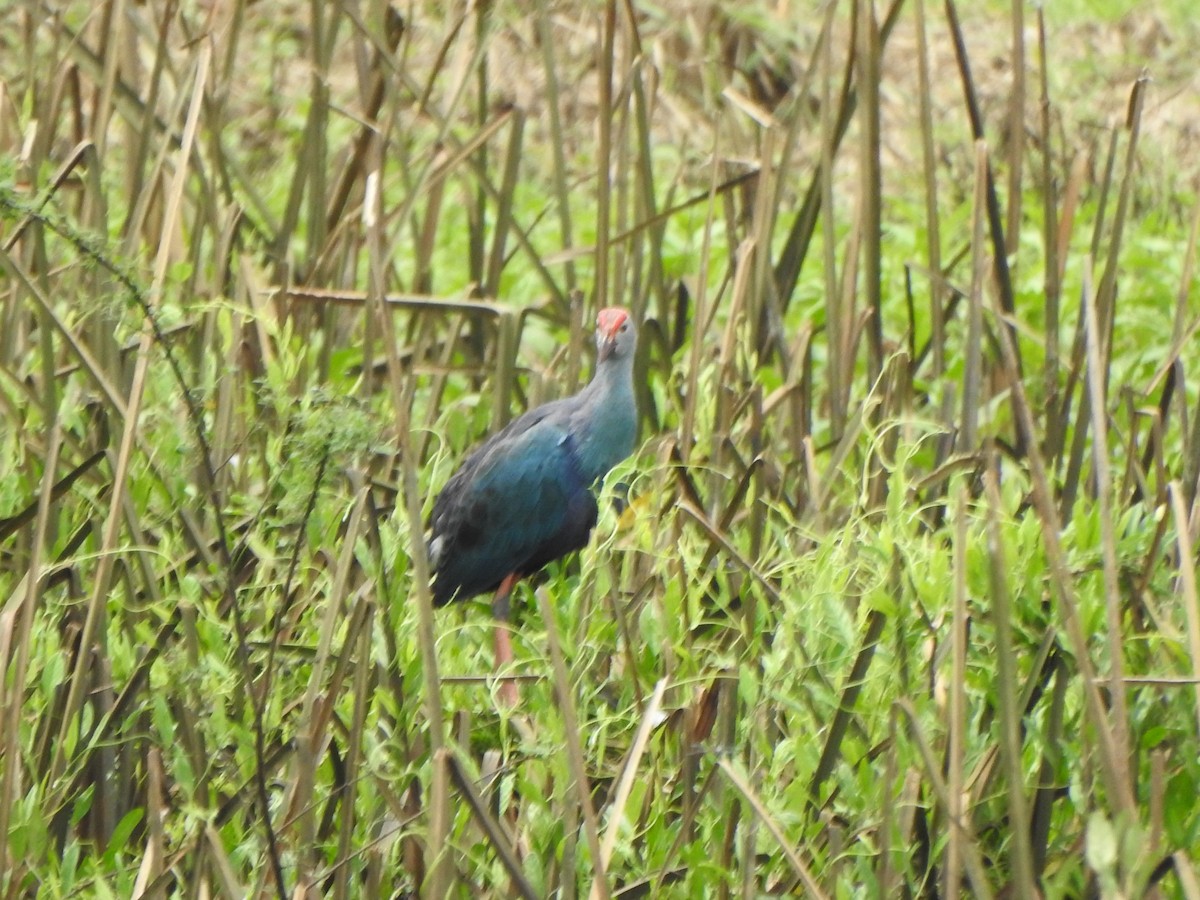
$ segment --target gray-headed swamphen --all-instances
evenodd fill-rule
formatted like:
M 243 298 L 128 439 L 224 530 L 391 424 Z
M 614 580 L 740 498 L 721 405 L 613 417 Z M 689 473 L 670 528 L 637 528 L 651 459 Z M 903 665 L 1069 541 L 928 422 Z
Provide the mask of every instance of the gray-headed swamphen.
M 597 364 L 593 380 L 575 396 L 549 402 L 523 414 L 474 450 L 446 484 L 433 506 L 428 548 L 433 575 L 432 589 L 435 606 L 495 591 L 492 608 L 495 619 L 495 662 L 497 669 L 513 659 L 507 628 L 510 594 L 516 582 L 586 544 L 599 515 L 594 489 L 612 467 L 633 451 L 636 434 L 636 411 L 632 373 L 637 331 L 628 312 L 620 308 L 605 308 L 598 313 L 596 325 Z M 501 700 L 514 707 L 518 697 L 516 682 L 507 679 L 500 686 Z

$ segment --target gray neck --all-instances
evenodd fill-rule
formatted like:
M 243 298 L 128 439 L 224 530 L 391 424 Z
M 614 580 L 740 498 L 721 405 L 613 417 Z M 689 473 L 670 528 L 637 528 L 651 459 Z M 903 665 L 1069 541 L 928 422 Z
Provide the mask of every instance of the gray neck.
M 636 406 L 633 388 L 633 359 L 630 355 L 600 362 L 592 380 L 579 396 L 580 402 L 576 415 L 577 452 L 585 475 L 589 481 L 602 478 L 612 466 L 632 452 L 636 434 Z

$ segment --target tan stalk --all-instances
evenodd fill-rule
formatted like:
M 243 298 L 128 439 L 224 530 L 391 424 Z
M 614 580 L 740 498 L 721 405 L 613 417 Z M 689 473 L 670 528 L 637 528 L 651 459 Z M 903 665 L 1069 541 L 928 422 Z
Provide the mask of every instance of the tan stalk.
M 1008 800 L 1008 822 L 1011 828 L 1011 853 L 1013 888 L 1016 896 L 1033 897 L 1037 894 L 1029 832 L 1030 822 L 1022 761 L 1022 713 L 1016 694 L 1016 684 L 1019 674 L 1013 636 L 1015 614 L 1009 584 L 1009 566 L 999 517 L 1002 504 L 997 476 L 998 460 L 993 459 L 985 469 L 984 478 L 987 501 L 987 537 L 991 610 L 996 636 L 997 672 L 997 690 L 1000 708 L 1000 751 L 1006 775 Z
M 1083 314 L 1085 318 L 1086 382 L 1092 419 L 1092 446 L 1093 474 L 1101 536 L 1101 546 L 1107 631 L 1109 682 L 1114 749 L 1119 759 L 1129 761 L 1124 765 L 1137 765 L 1131 756 L 1128 704 L 1124 682 L 1123 601 L 1119 579 L 1111 477 L 1109 468 L 1107 382 L 1102 361 L 1104 337 L 1100 329 L 1100 319 L 1091 288 L 1090 272 L 1085 260 L 1082 290 Z
M 808 896 L 819 899 L 827 897 L 814 877 L 809 866 L 804 861 L 784 832 L 776 819 L 765 806 L 743 774 L 733 767 L 725 757 L 717 757 L 716 764 L 730 782 L 746 800 L 777 843 L 796 875 L 804 885 Z
M 1194 549 L 1189 529 L 1188 514 L 1183 502 L 1184 494 L 1182 486 L 1177 482 L 1171 482 L 1169 493 L 1180 562 L 1176 589 L 1181 595 L 1187 627 L 1187 647 L 1193 680 L 1193 690 L 1196 700 L 1196 712 L 1198 729 L 1200 729 L 1200 593 L 1197 588 L 1194 560 Z
M 599 827 L 586 768 L 581 738 L 584 733 L 580 727 L 572 684 L 559 638 L 554 608 L 544 587 L 534 591 L 544 623 L 554 679 L 555 693 L 563 720 L 568 765 L 577 797 L 578 806 L 582 813 L 584 829 L 595 873 L 592 885 L 593 896 L 603 900 L 611 896 L 605 860 L 599 835 Z
M 946 778 L 948 834 L 946 848 L 945 877 L 943 888 L 947 896 L 958 895 L 965 845 L 969 839 L 964 829 L 968 821 L 963 775 L 966 746 L 966 670 L 968 621 L 967 596 L 968 526 L 967 489 L 961 478 L 956 485 L 953 514 L 954 526 L 953 555 L 953 602 L 951 620 L 951 667 L 948 689 L 948 740 Z
M 117 554 L 117 540 L 123 516 L 122 505 L 126 497 L 127 484 L 153 341 L 153 333 L 148 323 L 143 328 L 115 470 L 111 505 L 105 522 L 99 559 L 78 652 L 71 678 L 63 724 L 59 734 L 51 780 L 62 773 L 66 763 L 65 753 L 76 716 L 82 703 L 92 663 L 92 650 L 104 617 L 104 611 Z M 159 247 L 150 294 L 152 309 L 161 297 L 174 230 L 179 225 L 179 212 L 184 186 L 189 169 L 185 163 L 194 145 L 200 110 L 211 57 L 211 46 L 204 42 L 197 53 L 192 96 L 183 137 L 183 152 L 170 189 L 165 233 Z
M 25 767 L 21 765 L 20 741 L 22 716 L 35 612 L 44 589 L 42 567 L 46 550 L 45 541 L 49 527 L 54 483 L 62 440 L 61 424 L 56 417 L 51 424 L 40 489 L 28 570 L 18 588 L 23 588 L 23 597 L 19 605 L 4 609 L 0 618 L 0 672 L 11 673 L 11 679 L 0 676 L 0 715 L 4 724 L 2 741 L 4 766 L 0 770 L 0 834 L 8 835 L 13 807 L 21 791 Z M 15 860 L 9 860 L 9 840 L 0 844 L 0 871 L 10 871 Z

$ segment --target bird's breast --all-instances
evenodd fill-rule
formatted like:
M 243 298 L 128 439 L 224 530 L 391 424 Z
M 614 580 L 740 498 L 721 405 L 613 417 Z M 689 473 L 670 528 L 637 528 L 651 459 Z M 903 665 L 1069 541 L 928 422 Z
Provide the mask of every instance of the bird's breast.
M 632 416 L 627 417 L 611 416 L 595 423 L 578 445 L 581 468 L 588 483 L 592 483 L 601 479 L 617 464 L 632 452 L 636 430 L 636 419 Z

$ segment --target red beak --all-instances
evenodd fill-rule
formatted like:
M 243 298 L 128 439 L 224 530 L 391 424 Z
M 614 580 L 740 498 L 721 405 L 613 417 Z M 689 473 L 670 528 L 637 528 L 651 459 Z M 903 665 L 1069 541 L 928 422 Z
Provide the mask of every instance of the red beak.
M 602 362 L 610 357 L 614 352 L 620 329 L 628 318 L 627 312 L 623 309 L 616 307 L 602 309 L 597 316 L 597 334 L 600 339 L 598 343 L 598 360 Z

